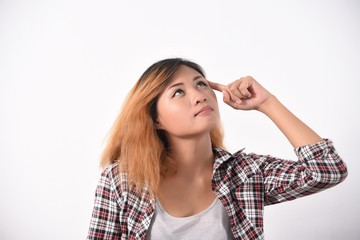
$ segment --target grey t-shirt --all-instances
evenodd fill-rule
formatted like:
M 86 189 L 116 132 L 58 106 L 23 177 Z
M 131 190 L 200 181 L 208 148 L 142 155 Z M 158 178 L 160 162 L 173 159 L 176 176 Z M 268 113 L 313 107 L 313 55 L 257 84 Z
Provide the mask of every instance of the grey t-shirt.
M 195 215 L 181 218 L 171 216 L 163 209 L 157 198 L 156 203 L 155 212 L 146 235 L 146 240 L 175 240 L 182 239 L 187 240 L 200 239 L 209 240 L 234 239 L 231 229 L 228 215 L 225 208 L 219 199 L 216 197 L 215 201 L 205 210 Z

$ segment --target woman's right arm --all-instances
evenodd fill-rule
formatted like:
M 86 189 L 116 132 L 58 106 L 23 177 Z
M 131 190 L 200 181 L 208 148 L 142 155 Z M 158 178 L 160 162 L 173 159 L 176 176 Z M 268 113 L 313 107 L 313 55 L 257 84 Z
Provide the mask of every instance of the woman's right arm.
M 101 176 L 96 190 L 95 197 L 94 206 L 92 215 L 87 239 L 121 239 L 121 229 L 119 215 L 120 211 L 120 207 L 118 203 L 113 178 L 110 177 L 112 168 L 108 168 L 103 172 Z

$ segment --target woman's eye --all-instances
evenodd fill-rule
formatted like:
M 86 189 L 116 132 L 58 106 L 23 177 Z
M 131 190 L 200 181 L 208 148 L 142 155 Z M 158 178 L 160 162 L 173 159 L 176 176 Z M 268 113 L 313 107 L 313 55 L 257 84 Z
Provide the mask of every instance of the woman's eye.
M 184 92 L 182 89 L 177 89 L 174 93 L 172 97 L 174 97 Z
M 201 81 L 200 81 L 196 84 L 199 86 L 207 86 L 207 84 L 205 82 Z

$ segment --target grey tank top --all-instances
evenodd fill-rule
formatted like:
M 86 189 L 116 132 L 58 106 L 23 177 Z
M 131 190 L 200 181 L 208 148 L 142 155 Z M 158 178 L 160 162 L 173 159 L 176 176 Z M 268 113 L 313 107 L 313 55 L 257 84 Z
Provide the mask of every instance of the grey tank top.
M 155 212 L 146 235 L 146 240 L 168 240 L 177 239 L 185 240 L 202 239 L 211 240 L 234 239 L 231 229 L 229 218 L 225 208 L 219 199 L 216 197 L 215 201 L 205 210 L 195 215 L 181 218 L 171 216 L 163 209 L 157 198 L 156 203 Z

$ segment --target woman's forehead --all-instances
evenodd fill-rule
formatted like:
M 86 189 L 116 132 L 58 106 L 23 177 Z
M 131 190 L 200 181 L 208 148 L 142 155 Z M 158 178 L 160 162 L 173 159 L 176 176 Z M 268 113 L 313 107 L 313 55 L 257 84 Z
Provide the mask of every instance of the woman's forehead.
M 185 65 L 181 65 L 175 72 L 173 76 L 171 78 L 167 83 L 166 85 L 168 86 L 168 85 L 177 81 L 190 81 L 194 80 L 195 77 L 199 76 L 203 78 L 202 74 L 199 73 L 199 72 L 192 68 Z

